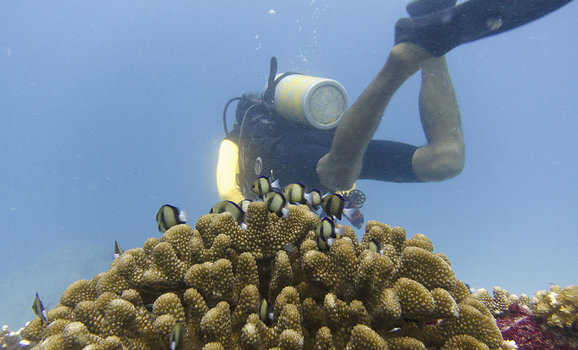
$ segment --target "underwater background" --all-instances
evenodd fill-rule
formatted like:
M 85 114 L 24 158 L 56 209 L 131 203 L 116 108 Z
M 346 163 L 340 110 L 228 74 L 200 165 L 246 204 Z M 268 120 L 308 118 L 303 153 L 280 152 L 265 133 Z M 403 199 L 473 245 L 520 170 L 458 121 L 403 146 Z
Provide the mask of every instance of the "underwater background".
M 166 202 L 184 208 L 191 214 L 192 224 L 218 200 L 215 172 L 219 144 L 224 135 L 221 115 L 225 101 L 243 92 L 261 91 L 266 81 L 270 56 L 277 55 L 280 71 L 294 71 L 336 79 L 346 87 L 351 104 L 382 66 L 392 45 L 395 21 L 406 14 L 404 0 L 215 1 L 57 1 L 3 0 L 0 7 L 0 321 L 14 329 L 35 317 L 30 307 L 37 291 L 48 308 L 54 307 L 68 284 L 109 269 L 115 239 L 125 249 L 141 246 L 147 237 L 160 237 L 155 220 L 157 209 Z M 458 177 L 441 183 L 401 184 L 359 181 L 358 185 L 369 197 L 362 211 L 366 218 L 405 228 L 408 234 L 425 233 L 452 262 L 456 276 L 474 288 L 500 286 L 518 294 L 549 288 L 550 284 L 569 285 L 578 281 L 578 137 L 578 67 L 577 2 L 573 2 L 550 15 L 515 30 L 458 47 L 447 55 L 461 110 L 466 141 L 466 168 Z M 406 83 L 390 103 L 375 137 L 420 145 L 425 142 L 417 107 L 419 80 L 416 76 Z

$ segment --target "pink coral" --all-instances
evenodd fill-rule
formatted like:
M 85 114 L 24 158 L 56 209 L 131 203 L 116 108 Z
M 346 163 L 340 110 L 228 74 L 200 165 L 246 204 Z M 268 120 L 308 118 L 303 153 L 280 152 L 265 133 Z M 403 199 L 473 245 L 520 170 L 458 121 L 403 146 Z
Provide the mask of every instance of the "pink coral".
M 531 311 L 515 303 L 509 306 L 508 311 L 503 317 L 497 318 L 497 324 L 501 331 L 504 340 L 514 340 L 518 346 L 518 350 L 548 350 L 552 349 L 561 350 L 574 350 L 578 349 L 578 340 L 575 335 L 558 329 L 546 328 L 539 324 L 537 319 L 532 315 Z

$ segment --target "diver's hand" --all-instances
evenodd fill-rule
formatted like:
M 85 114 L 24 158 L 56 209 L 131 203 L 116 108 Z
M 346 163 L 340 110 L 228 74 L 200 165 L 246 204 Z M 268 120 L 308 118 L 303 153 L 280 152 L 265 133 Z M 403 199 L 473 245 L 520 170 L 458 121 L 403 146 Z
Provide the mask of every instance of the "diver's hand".
M 329 152 L 319 160 L 316 171 L 321 184 L 333 191 L 342 190 L 347 190 L 351 188 L 361 172 L 362 162 L 345 162 L 335 158 Z

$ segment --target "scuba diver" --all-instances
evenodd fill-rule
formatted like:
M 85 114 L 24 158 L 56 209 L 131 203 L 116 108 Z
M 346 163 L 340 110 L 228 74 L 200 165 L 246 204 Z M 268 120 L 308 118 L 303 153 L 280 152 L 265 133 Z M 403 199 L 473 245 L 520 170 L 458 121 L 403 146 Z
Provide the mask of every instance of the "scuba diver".
M 351 107 L 347 110 L 347 95 L 339 83 L 331 80 L 290 73 L 277 74 L 276 59 L 272 58 L 268 84 L 263 94 L 247 94 L 227 102 L 223 115 L 226 136 L 220 147 L 217 169 L 217 184 L 220 198 L 237 203 L 250 196 L 250 186 L 257 176 L 273 176 L 285 184 L 299 181 L 311 189 L 323 191 L 342 191 L 350 206 L 361 207 L 364 195 L 354 188 L 356 179 L 367 179 L 396 182 L 424 182 L 441 181 L 457 176 L 464 168 L 465 150 L 458 104 L 444 55 L 459 45 L 509 30 L 539 18 L 559 8 L 572 0 L 470 0 L 456 6 L 456 0 L 413 0 L 406 8 L 411 17 L 398 20 L 395 27 L 395 43 L 384 65 L 373 80 Z M 427 144 L 420 146 L 385 140 L 372 140 L 388 103 L 398 88 L 418 70 L 421 70 L 421 88 L 419 98 L 419 112 Z M 237 100 L 236 121 L 232 130 L 228 131 L 226 124 L 227 106 Z

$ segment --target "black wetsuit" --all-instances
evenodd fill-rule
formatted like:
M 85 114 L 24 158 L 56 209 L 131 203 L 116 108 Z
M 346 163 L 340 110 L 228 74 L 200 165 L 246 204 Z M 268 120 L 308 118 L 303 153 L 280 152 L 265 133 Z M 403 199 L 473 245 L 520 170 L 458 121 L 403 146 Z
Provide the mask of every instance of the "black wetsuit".
M 329 190 L 322 186 L 317 176 L 316 169 L 318 160 L 330 151 L 335 129 L 327 130 L 320 130 L 298 123 L 289 121 L 274 114 L 258 114 L 246 116 L 242 132 L 238 122 L 227 138 L 239 145 L 241 176 L 240 183 L 250 184 L 258 176 L 262 175 L 271 176 L 271 172 L 284 185 L 295 182 L 301 182 L 309 188 L 316 188 L 322 191 Z M 421 182 L 414 173 L 411 164 L 411 158 L 418 147 L 402 143 L 382 140 L 372 140 L 365 152 L 362 171 L 359 178 L 395 182 Z

